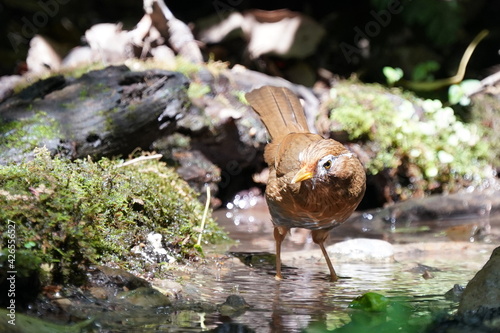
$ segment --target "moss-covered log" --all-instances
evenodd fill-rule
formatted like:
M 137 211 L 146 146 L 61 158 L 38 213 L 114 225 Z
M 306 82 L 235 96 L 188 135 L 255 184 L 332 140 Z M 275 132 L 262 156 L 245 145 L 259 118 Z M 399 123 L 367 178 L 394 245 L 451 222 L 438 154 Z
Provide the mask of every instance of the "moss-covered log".
M 110 156 L 128 153 L 136 147 L 147 148 L 159 135 L 172 119 L 161 116 L 165 113 L 176 114 L 188 105 L 187 88 L 189 84 L 187 78 L 179 73 L 161 70 L 151 70 L 139 72 L 132 72 L 125 66 L 112 66 L 101 70 L 92 71 L 76 79 L 60 75 L 39 81 L 4 101 L 0 105 L 0 165 L 12 161 L 18 162 L 30 155 L 35 147 L 45 146 L 53 153 L 57 152 L 70 158 Z

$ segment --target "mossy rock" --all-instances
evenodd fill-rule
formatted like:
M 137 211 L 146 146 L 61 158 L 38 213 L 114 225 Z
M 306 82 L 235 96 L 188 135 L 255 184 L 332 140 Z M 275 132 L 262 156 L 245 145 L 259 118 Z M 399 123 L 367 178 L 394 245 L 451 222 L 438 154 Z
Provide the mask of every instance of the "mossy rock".
M 163 235 L 163 247 L 177 260 L 187 259 L 199 254 L 195 248 L 203 213 L 203 206 L 196 198 L 196 193 L 170 168 L 154 159 L 124 165 L 119 161 L 104 159 L 95 162 L 89 159 L 72 161 L 51 157 L 46 149 L 36 150 L 34 159 L 25 163 L 0 167 L 0 205 L 5 208 L 0 211 L 0 220 L 15 223 L 15 239 L 17 249 L 27 249 L 50 268 L 51 283 L 68 282 L 79 284 L 85 281 L 84 269 L 91 263 L 107 264 L 136 272 L 144 272 L 148 267 L 143 257 L 131 253 L 133 247 L 145 242 L 149 233 L 154 232 Z M 215 243 L 226 239 L 226 235 L 212 219 L 207 218 L 202 241 L 209 243 Z M 8 248 L 7 223 L 2 223 L 0 227 L 1 247 Z
M 392 186 L 392 199 L 396 201 L 426 194 L 455 192 L 471 186 L 479 187 L 486 181 L 493 178 L 492 143 L 482 139 L 486 129 L 477 123 L 468 123 L 460 120 L 451 107 L 444 106 L 439 100 L 421 99 L 410 93 L 397 89 L 389 89 L 377 84 L 363 84 L 353 81 L 341 81 L 330 90 L 330 98 L 325 104 L 329 112 L 329 131 L 334 134 L 343 133 L 350 140 L 362 145 L 369 158 L 365 159 L 364 164 L 369 175 L 386 174 L 388 179 L 395 182 Z

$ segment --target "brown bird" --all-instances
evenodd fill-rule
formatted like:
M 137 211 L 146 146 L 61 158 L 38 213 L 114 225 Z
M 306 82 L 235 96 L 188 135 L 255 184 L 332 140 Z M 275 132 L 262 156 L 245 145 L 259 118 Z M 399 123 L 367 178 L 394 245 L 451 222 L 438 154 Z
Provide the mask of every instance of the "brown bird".
M 320 246 L 330 271 L 331 280 L 335 282 L 338 278 L 324 245 L 326 239 L 331 229 L 341 224 L 349 217 L 359 204 L 365 192 L 366 178 L 364 169 L 357 157 L 340 143 L 331 139 L 325 139 L 319 135 L 311 133 L 308 127 L 303 109 L 299 100 L 288 88 L 265 86 L 245 94 L 247 100 L 263 122 L 271 138 L 271 142 L 265 147 L 264 158 L 270 169 L 269 177 L 265 194 L 274 227 L 274 236 L 276 243 L 276 278 L 281 280 L 281 245 L 290 228 L 310 228 L 313 241 Z

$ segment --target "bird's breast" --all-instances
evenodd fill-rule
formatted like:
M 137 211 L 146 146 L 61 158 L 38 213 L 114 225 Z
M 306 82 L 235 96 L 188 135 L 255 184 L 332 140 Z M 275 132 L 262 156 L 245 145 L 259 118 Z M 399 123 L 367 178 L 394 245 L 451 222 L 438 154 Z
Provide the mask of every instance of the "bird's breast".
M 364 194 L 364 187 L 356 186 L 358 182 L 363 185 L 363 178 L 359 181 L 354 181 L 357 179 L 344 179 L 330 184 L 316 183 L 309 181 L 294 184 L 290 184 L 290 175 L 285 175 L 281 177 L 270 177 L 270 180 L 266 189 L 266 198 L 273 222 L 277 226 L 284 226 L 290 228 L 303 228 L 312 230 L 325 229 L 331 229 L 343 223 L 352 213 L 355 210 Z

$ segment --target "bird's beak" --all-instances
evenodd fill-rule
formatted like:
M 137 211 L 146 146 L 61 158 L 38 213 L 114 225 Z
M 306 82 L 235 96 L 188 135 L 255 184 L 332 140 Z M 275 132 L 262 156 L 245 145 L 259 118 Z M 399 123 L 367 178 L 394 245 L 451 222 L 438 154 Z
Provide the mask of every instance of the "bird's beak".
M 295 175 L 291 181 L 291 184 L 295 184 L 295 183 L 304 181 L 305 180 L 313 178 L 314 174 L 313 171 L 311 171 L 309 166 L 307 165 L 303 167 L 295 174 Z

